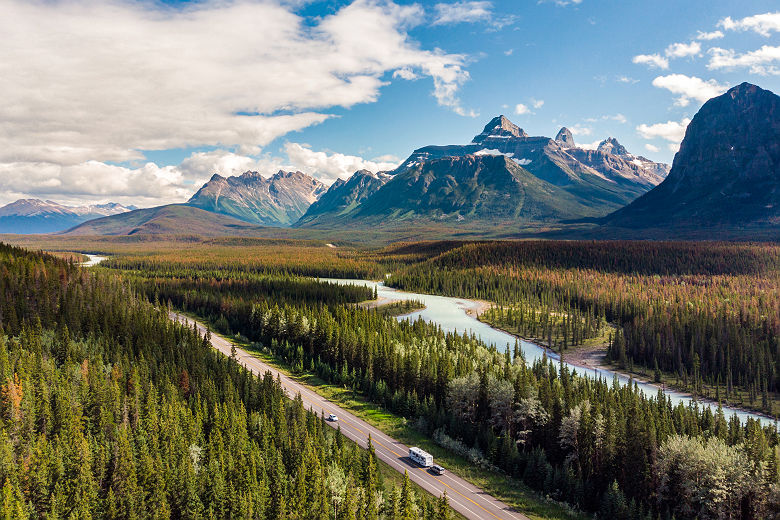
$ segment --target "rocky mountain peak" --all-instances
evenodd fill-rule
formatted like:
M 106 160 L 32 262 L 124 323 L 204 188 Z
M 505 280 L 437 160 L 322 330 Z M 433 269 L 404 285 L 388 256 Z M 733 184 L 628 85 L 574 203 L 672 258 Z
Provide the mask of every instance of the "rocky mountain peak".
M 300 171 L 290 171 L 280 170 L 272 176 L 272 179 L 296 178 L 310 177 L 304 173 Z
M 628 151 L 624 146 L 619 143 L 617 139 L 612 137 L 608 137 L 599 144 L 597 150 L 604 153 L 609 153 L 613 155 L 621 156 L 628 155 Z
M 310 205 L 328 190 L 326 186 L 316 179 L 299 171 L 280 171 L 268 177 L 256 171 L 247 171 L 238 176 L 222 177 L 216 174 L 191 197 L 187 205 L 230 216 L 249 223 L 276 226 L 288 226 L 297 221 Z
M 555 141 L 565 148 L 575 148 L 576 146 L 573 136 L 571 132 L 566 126 L 560 129 L 555 138 Z
M 760 91 L 764 90 L 753 84 L 746 82 L 740 84 L 733 87 L 727 91 L 727 95 L 732 99 L 743 98 L 748 98 L 756 95 Z
M 502 114 L 492 119 L 484 128 L 481 134 L 477 135 L 473 140 L 474 143 L 480 143 L 490 138 L 527 138 L 528 134 L 522 129 L 513 123 Z
M 737 230 L 747 226 L 776 226 L 780 221 L 780 96 L 749 83 L 743 83 L 705 103 L 689 124 L 668 176 L 661 184 L 629 205 L 607 217 L 607 224 L 625 227 L 687 226 L 699 230 L 716 226 L 734 226 Z

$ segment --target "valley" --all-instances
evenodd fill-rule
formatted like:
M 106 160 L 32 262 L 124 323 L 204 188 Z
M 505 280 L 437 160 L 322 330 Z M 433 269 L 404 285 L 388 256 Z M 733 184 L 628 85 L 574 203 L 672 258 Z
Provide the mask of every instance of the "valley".
M 0 6 L 0 478 L 0 520 L 780 520 L 780 9 L 770 0 L 743 2 L 595 2 L 591 0 L 111 0 L 1 1 Z
M 776 413 L 775 375 L 747 372 L 734 362 L 725 379 L 709 360 L 721 358 L 726 350 L 711 352 L 709 343 L 696 343 L 693 357 L 684 357 L 673 382 L 664 367 L 665 390 L 623 374 L 629 369 L 653 372 L 637 342 L 644 325 L 651 331 L 667 330 L 636 318 L 645 314 L 643 299 L 611 303 L 598 287 L 618 287 L 626 299 L 636 292 L 657 297 L 646 283 L 663 280 L 662 299 L 700 302 L 691 317 L 701 320 L 711 311 L 720 320 L 728 319 L 728 290 L 746 302 L 753 289 L 764 292 L 751 306 L 764 316 L 775 316 L 776 295 L 761 288 L 777 287 L 778 254 L 776 245 L 678 243 L 506 242 L 432 242 L 403 244 L 379 248 L 329 247 L 327 243 L 239 239 L 189 243 L 184 249 L 160 240 L 118 245 L 110 238 L 82 238 L 83 251 L 115 252 L 92 269 L 104 276 L 120 276 L 148 298 L 197 317 L 244 349 L 305 382 L 346 410 L 382 410 L 397 420 L 374 422 L 371 414 L 362 418 L 388 435 L 426 446 L 450 467 L 523 514 L 543 518 L 573 518 L 565 509 L 546 502 L 540 492 L 589 511 L 602 509 L 606 490 L 598 501 L 582 502 L 553 479 L 572 452 L 561 429 L 588 405 L 593 422 L 580 442 L 614 442 L 606 447 L 580 445 L 579 465 L 609 457 L 610 466 L 589 466 L 589 482 L 617 481 L 622 496 L 635 498 L 637 508 L 654 506 L 629 493 L 653 487 L 621 473 L 622 458 L 637 452 L 618 441 L 633 436 L 638 447 L 664 452 L 672 442 L 725 442 L 736 458 L 742 442 L 768 442 L 761 454 L 769 465 L 777 437 L 773 419 L 743 410 L 747 406 Z M 589 369 L 571 363 L 569 354 L 590 339 L 604 335 L 604 322 L 609 323 L 607 351 L 616 368 Z M 418 301 L 425 307 L 396 318 L 354 304 L 376 298 L 380 301 Z M 520 340 L 468 315 L 476 307 L 499 326 L 506 322 L 524 335 L 549 338 L 550 349 Z M 756 330 L 775 330 L 772 319 L 761 326 L 746 320 L 738 325 L 758 339 Z M 660 363 L 672 336 L 662 336 L 654 358 Z M 630 432 L 650 424 L 659 432 L 652 439 Z M 706 304 L 711 288 L 724 299 L 709 312 Z M 635 318 L 623 323 L 618 308 L 631 308 Z M 736 343 L 729 347 L 744 356 L 748 352 Z M 506 485 L 494 480 L 502 473 L 510 479 Z M 692 321 L 690 326 L 702 330 L 705 321 Z M 749 356 L 772 355 L 753 348 Z M 493 311 L 471 298 L 493 303 Z M 646 467 L 661 463 L 649 458 Z M 506 405 L 511 415 L 500 415 Z

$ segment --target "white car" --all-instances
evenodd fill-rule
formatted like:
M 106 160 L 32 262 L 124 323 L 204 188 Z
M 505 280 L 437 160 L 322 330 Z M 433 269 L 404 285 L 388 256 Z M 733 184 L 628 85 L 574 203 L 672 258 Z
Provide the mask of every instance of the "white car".
M 338 417 L 334 414 L 330 414 L 327 421 L 336 422 L 338 421 Z

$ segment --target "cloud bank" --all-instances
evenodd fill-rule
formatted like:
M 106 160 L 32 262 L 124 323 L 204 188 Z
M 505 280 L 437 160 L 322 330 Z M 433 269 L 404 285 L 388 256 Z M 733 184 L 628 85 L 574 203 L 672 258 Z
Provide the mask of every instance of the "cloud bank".
M 433 80 L 432 94 L 438 104 L 465 115 L 458 97 L 459 87 L 469 79 L 463 55 L 423 49 L 408 36 L 407 30 L 425 20 L 421 7 L 378 0 L 357 0 L 322 18 L 304 19 L 284 0 L 203 2 L 176 9 L 150 2 L 73 0 L 43 1 L 5 0 L 0 7 L 0 91 L 4 102 L 0 103 L 0 188 L 12 193 L 9 180 L 31 175 L 30 189 L 50 187 L 63 193 L 110 196 L 114 194 L 174 198 L 194 178 L 187 168 L 160 168 L 148 165 L 130 169 L 103 163 L 145 163 L 144 151 L 194 147 L 230 148 L 242 156 L 261 154 L 262 147 L 277 138 L 332 118 L 330 109 L 377 101 L 381 87 L 393 78 Z M 149 183 L 148 192 L 127 183 Z

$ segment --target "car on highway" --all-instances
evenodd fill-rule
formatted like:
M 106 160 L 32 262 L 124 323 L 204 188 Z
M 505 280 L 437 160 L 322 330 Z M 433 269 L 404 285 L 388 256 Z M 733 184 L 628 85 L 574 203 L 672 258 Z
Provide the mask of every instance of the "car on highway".
M 338 419 L 337 415 L 333 414 L 330 414 L 328 418 L 328 421 L 333 422 L 337 422 L 338 420 Z
M 444 474 L 445 470 L 442 466 L 438 465 L 432 465 L 430 469 L 432 473 L 439 476 Z

